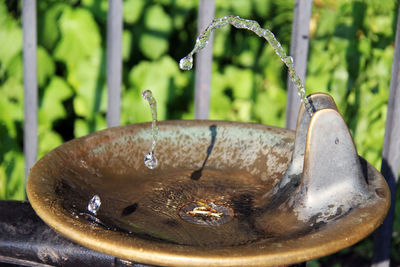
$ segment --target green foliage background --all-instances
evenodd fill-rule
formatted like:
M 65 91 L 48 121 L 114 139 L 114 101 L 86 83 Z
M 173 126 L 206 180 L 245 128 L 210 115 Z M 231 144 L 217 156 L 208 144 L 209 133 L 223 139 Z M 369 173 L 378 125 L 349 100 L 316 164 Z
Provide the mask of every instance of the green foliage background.
M 351 130 L 359 153 L 379 169 L 382 149 L 393 52 L 397 5 L 393 0 L 315 0 L 311 24 L 311 35 L 306 84 L 307 93 L 322 91 L 332 95 Z M 38 0 L 38 46 L 37 55 L 39 98 L 39 157 L 66 141 L 106 127 L 105 114 L 107 107 L 105 60 L 107 0 L 91 0 Z M 139 94 L 144 89 L 152 90 L 157 100 L 160 120 L 173 119 L 193 119 L 194 72 L 181 72 L 178 67 L 178 60 L 191 50 L 196 36 L 197 0 L 124 0 L 122 125 L 151 120 L 150 112 Z M 250 33 L 226 26 L 215 33 L 210 119 L 256 122 L 284 127 L 286 94 L 286 69 L 265 41 Z M 0 190 L 0 199 L 24 199 L 23 112 L 23 81 L 21 1 L 0 0 Z M 271 28 L 288 52 L 290 41 L 294 0 L 216 0 L 216 17 L 233 14 L 258 21 L 262 26 Z M 367 261 L 371 254 L 371 243 L 368 239 L 359 245 L 339 253 L 348 260 Z M 394 261 L 400 262 L 399 218 L 400 205 L 397 205 L 392 257 Z M 312 266 L 334 264 L 333 256 L 310 263 Z

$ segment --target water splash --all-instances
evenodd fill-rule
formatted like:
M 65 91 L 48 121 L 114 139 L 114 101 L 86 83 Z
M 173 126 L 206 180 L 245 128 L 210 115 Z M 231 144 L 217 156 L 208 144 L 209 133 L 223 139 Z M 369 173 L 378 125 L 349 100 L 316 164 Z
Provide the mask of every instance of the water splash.
M 193 65 L 193 57 L 191 56 L 187 56 L 183 58 L 180 61 L 179 65 L 180 69 L 184 70 L 188 70 L 192 69 Z
M 100 197 L 96 194 L 90 200 L 87 207 L 88 211 L 94 215 L 96 215 L 101 205 L 101 201 Z
M 142 96 L 144 100 L 148 101 L 151 110 L 152 116 L 152 145 L 151 150 L 144 158 L 144 162 L 146 166 L 150 169 L 154 169 L 157 167 L 158 161 L 155 155 L 155 150 L 158 133 L 157 118 L 157 105 L 156 101 L 152 95 L 152 93 L 150 90 L 146 90 L 142 92 Z
M 315 110 L 311 103 L 308 101 L 303 83 L 295 72 L 294 67 L 293 59 L 291 56 L 287 56 L 281 45 L 272 32 L 268 29 L 263 29 L 256 21 L 243 19 L 237 16 L 231 15 L 214 19 L 210 25 L 197 37 L 194 49 L 185 57 L 180 60 L 179 65 L 182 70 L 190 70 L 193 65 L 193 55 L 201 50 L 207 45 L 210 35 L 215 29 L 220 28 L 228 24 L 230 24 L 237 28 L 250 30 L 259 36 L 267 40 L 277 54 L 288 68 L 288 72 L 291 80 L 297 89 L 298 94 L 304 104 L 309 115 L 312 116 Z

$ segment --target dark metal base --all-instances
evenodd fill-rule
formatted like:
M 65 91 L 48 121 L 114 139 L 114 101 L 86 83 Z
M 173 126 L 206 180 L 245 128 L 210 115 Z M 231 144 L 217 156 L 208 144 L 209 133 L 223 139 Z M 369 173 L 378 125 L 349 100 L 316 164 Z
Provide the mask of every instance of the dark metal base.
M 0 201 L 0 267 L 5 263 L 26 266 L 106 266 L 149 266 L 119 259 L 112 256 L 95 251 L 79 245 L 69 240 L 58 234 L 44 223 L 35 213 L 29 203 L 16 201 Z

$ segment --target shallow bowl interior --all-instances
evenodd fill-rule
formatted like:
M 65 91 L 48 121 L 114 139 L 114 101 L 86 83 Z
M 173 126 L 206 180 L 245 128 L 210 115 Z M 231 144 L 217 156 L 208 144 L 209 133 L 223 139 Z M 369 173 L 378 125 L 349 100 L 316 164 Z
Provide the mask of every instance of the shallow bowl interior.
M 268 192 L 275 186 L 288 166 L 293 148 L 294 131 L 255 124 L 214 121 L 170 121 L 160 123 L 158 140 L 155 152 L 158 160 L 158 167 L 152 171 L 144 165 L 144 157 L 151 149 L 151 123 L 146 123 L 108 129 L 66 143 L 47 154 L 31 169 L 27 185 L 27 193 L 32 206 L 40 217 L 57 231 L 74 241 L 90 248 L 122 258 L 148 264 L 180 266 L 201 265 L 231 266 L 256 265 L 277 265 L 294 263 L 329 254 L 355 243 L 373 231 L 383 219 L 383 215 L 373 213 L 382 203 L 377 203 L 369 207 L 360 207 L 327 224 L 298 225 L 292 214 L 277 220 L 267 216 L 275 211 L 262 209 L 270 199 Z M 95 194 L 101 198 L 101 205 L 96 215 L 89 212 L 87 208 L 90 200 Z M 189 213 L 195 208 L 215 213 L 203 215 Z M 368 171 L 373 176 L 382 176 L 369 164 Z M 381 200 L 388 206 L 388 195 L 384 195 Z M 386 186 L 382 179 L 382 188 Z

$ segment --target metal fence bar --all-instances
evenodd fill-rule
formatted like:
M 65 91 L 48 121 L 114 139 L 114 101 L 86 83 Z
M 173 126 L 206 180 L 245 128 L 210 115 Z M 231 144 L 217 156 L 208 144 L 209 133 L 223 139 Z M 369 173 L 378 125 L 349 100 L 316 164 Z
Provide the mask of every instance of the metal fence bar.
M 122 13 L 123 5 L 122 0 L 108 0 L 109 5 L 107 19 L 107 76 L 108 98 L 108 103 L 106 119 L 108 127 L 111 127 L 120 125 L 121 101 L 121 92 L 122 70 L 122 32 L 123 28 L 122 17 Z
M 400 157 L 400 9 L 399 7 L 395 43 L 395 52 L 392 67 L 390 88 L 388 104 L 388 109 L 386 122 L 386 126 L 382 156 L 382 162 L 381 171 L 389 186 L 391 194 L 391 206 L 384 222 L 375 233 L 374 240 L 372 266 L 377 267 L 389 267 L 390 263 L 390 251 L 396 200 L 396 191 L 398 180 Z
M 24 0 L 22 7 L 23 33 L 23 51 L 24 85 L 24 144 L 25 166 L 25 178 L 26 180 L 30 169 L 36 161 L 37 156 L 38 140 L 37 132 L 38 126 L 38 120 L 37 116 L 38 104 L 37 79 L 37 58 L 36 54 L 37 44 L 37 32 L 36 27 L 37 23 L 36 18 L 36 0 Z
M 305 83 L 306 70 L 308 53 L 309 39 L 309 27 L 312 10 L 313 0 L 296 0 L 294 8 L 290 54 L 294 60 L 294 67 L 301 80 Z M 298 98 L 297 90 L 291 80 L 288 77 L 287 105 L 286 103 L 286 128 L 291 129 L 296 129 L 297 117 L 301 102 L 299 96 Z
M 213 33 L 212 33 L 209 40 L 208 45 L 200 52 L 196 55 L 195 80 L 195 119 L 208 119 L 209 115 L 210 101 L 211 73 L 212 58 L 213 42 Z M 198 33 L 201 33 L 211 22 L 214 17 L 215 11 L 215 0 L 200 0 L 199 4 L 198 19 Z

